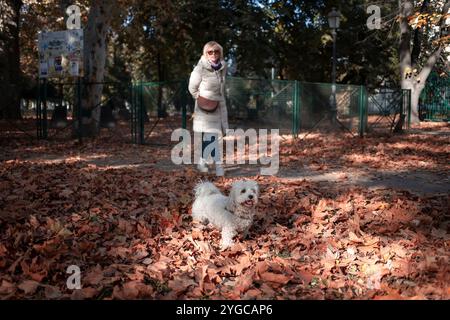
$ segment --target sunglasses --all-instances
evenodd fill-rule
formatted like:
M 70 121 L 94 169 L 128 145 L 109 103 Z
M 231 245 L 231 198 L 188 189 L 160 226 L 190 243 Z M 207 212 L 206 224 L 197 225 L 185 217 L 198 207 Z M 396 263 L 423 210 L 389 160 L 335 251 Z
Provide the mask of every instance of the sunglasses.
M 220 50 L 210 50 L 206 52 L 208 53 L 206 54 L 211 55 L 216 54 L 220 54 Z

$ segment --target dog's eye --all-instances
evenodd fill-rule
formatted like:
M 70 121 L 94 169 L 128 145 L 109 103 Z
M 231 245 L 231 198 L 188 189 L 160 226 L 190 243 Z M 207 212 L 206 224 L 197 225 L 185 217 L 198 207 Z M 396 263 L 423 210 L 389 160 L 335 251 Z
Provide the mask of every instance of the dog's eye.
M 246 189 L 244 189 L 242 190 L 241 191 L 242 194 L 246 192 Z

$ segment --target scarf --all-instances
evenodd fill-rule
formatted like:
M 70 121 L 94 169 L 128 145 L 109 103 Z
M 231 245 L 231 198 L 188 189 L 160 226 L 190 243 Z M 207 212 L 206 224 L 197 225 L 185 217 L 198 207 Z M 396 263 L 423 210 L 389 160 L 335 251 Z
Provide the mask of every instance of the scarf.
M 219 59 L 218 63 L 210 62 L 212 68 L 216 71 L 218 71 L 222 66 L 221 62 Z

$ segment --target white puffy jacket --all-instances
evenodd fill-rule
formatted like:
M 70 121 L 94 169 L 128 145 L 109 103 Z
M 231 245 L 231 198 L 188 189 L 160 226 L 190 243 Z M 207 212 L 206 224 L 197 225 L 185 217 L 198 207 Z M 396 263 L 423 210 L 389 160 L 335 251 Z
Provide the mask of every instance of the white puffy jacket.
M 228 127 L 228 116 L 224 94 L 225 88 L 226 65 L 225 61 L 221 61 L 222 67 L 217 72 L 212 68 L 208 60 L 203 55 L 197 65 L 191 73 L 189 83 L 189 91 L 196 101 L 195 104 L 193 126 L 194 132 L 211 132 L 215 133 L 224 132 Z M 197 99 L 199 95 L 208 99 L 219 101 L 219 107 L 213 112 L 206 112 L 200 109 L 197 104 Z

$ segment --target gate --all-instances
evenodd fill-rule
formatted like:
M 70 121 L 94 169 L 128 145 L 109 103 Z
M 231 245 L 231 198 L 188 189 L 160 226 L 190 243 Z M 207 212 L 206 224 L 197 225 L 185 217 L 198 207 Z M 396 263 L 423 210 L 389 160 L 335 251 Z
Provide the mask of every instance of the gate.
M 437 121 L 449 121 L 450 115 L 450 75 L 448 75 L 441 77 L 436 73 L 432 73 L 427 81 L 426 87 L 424 89 L 421 94 L 419 102 L 419 116 L 420 120 Z
M 367 99 L 365 107 L 365 127 L 367 132 L 388 132 L 390 133 L 400 131 L 403 129 L 409 129 L 411 117 L 411 91 L 406 89 L 388 88 L 377 88 L 372 92 L 367 92 Z

